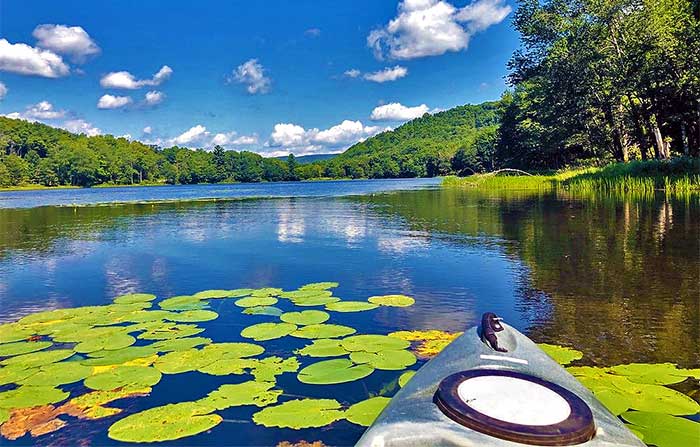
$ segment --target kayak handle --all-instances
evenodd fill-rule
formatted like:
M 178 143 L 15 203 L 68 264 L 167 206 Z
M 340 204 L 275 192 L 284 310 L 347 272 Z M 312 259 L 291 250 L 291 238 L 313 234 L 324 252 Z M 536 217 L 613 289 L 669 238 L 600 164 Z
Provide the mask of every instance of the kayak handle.
M 481 324 L 481 336 L 483 341 L 496 351 L 501 352 L 506 352 L 508 350 L 498 345 L 498 339 L 496 333 L 504 330 L 503 326 L 500 323 L 501 319 L 491 312 L 487 312 L 483 314 Z

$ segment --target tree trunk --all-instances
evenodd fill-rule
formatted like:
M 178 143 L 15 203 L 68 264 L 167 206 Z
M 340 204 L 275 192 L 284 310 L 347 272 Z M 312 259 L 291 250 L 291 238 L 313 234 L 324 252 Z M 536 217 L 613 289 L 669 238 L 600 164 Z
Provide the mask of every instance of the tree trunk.
M 620 130 L 616 124 L 614 117 L 613 111 L 611 106 L 607 105 L 604 108 L 604 113 L 607 121 L 612 130 L 612 140 L 613 146 L 612 151 L 615 158 L 619 161 L 626 161 L 627 157 L 626 150 L 622 142 L 622 136 Z
M 630 102 L 630 106 L 632 111 L 632 115 L 635 127 L 636 138 L 640 149 L 642 160 L 648 160 L 648 151 L 649 147 L 647 138 L 647 134 L 641 114 L 637 105 L 634 98 L 628 96 Z
M 681 122 L 680 124 L 681 128 L 681 139 L 683 150 L 684 155 L 687 156 L 689 155 L 689 145 L 685 122 Z

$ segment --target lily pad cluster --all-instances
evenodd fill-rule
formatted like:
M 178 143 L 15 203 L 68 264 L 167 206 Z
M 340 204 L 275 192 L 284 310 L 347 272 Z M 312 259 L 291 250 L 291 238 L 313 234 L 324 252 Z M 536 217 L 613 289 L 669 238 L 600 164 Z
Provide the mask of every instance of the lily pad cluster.
M 424 331 L 399 331 L 388 334 L 389 336 L 404 340 L 412 343 L 412 350 L 418 358 L 425 360 L 435 357 L 440 352 L 455 339 L 460 336 L 463 332 L 457 332 L 453 333 L 437 330 L 426 330 Z

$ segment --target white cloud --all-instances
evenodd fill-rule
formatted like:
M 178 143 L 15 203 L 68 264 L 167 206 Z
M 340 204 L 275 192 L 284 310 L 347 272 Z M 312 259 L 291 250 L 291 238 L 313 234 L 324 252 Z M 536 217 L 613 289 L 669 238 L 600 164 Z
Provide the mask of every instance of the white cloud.
M 126 71 L 111 72 L 103 76 L 100 81 L 100 85 L 104 88 L 125 89 L 137 89 L 146 86 L 156 86 L 160 85 L 168 79 L 172 75 L 173 71 L 169 66 L 165 65 L 150 79 L 137 80 L 130 72 Z
M 21 43 L 13 44 L 4 39 L 0 39 L 0 71 L 3 71 L 25 75 L 32 75 L 50 78 L 55 78 L 68 75 L 70 71 L 69 67 L 60 56 L 51 51 L 32 47 Z
M 36 27 L 32 34 L 37 40 L 37 46 L 46 49 L 50 50 L 56 53 L 69 55 L 73 61 L 79 63 L 85 61 L 86 58 L 100 53 L 100 49 L 94 41 L 82 27 L 51 24 L 44 24 Z
M 360 76 L 361 75 L 361 71 L 357 69 L 351 69 L 344 72 L 344 76 L 351 78 L 356 78 Z
M 371 111 L 370 119 L 374 121 L 408 121 L 420 117 L 429 112 L 429 107 L 425 104 L 413 107 L 409 107 L 405 106 L 400 103 L 389 103 L 375 108 Z
M 153 132 L 153 130 L 151 126 L 147 126 L 143 128 L 143 133 L 149 135 Z
M 420 57 L 441 55 L 449 51 L 456 52 L 466 48 L 472 35 L 502 21 L 511 11 L 511 7 L 505 4 L 505 0 L 477 0 L 462 8 L 458 8 L 443 0 L 404 0 L 398 7 L 398 15 L 385 26 L 372 31 L 367 38 L 367 45 L 374 49 L 375 55 L 379 60 L 386 56 L 395 59 L 411 59 Z
M 307 131 L 301 126 L 289 123 L 279 123 L 274 126 L 273 131 L 270 137 L 271 146 L 280 146 L 284 147 L 301 146 L 307 143 Z
M 99 98 L 97 105 L 98 109 L 115 109 L 123 107 L 133 102 L 131 98 L 126 96 L 117 96 L 106 94 Z
M 285 150 L 273 151 L 265 154 L 270 156 L 282 155 L 293 152 L 297 155 L 303 155 L 315 153 L 334 152 L 340 152 L 348 146 L 388 129 L 377 126 L 365 126 L 359 121 L 345 120 L 341 123 L 324 130 L 316 128 L 306 129 L 300 125 L 289 123 L 279 123 L 275 125 L 266 146 L 273 148 L 284 148 Z
M 318 28 L 310 28 L 306 30 L 305 30 L 304 34 L 309 37 L 319 37 L 321 34 L 321 30 Z
M 210 134 L 207 132 L 206 127 L 198 124 L 198 125 L 192 127 L 178 136 L 172 139 L 172 144 L 178 145 L 182 145 L 195 144 Z
M 226 147 L 227 146 L 249 146 L 258 144 L 258 139 L 256 135 L 248 136 L 244 135 L 239 137 L 236 132 L 230 132 L 228 133 L 218 133 L 213 136 L 209 144 L 210 146 L 214 146 L 218 145 Z
M 250 59 L 236 68 L 233 72 L 229 82 L 235 82 L 247 85 L 246 90 L 251 94 L 263 94 L 269 91 L 271 83 L 271 79 L 265 75 L 265 68 L 259 63 L 257 59 Z
M 369 136 L 376 134 L 383 130 L 380 126 L 365 126 L 359 121 L 344 120 L 341 124 L 335 125 L 328 129 L 320 131 L 313 137 L 313 141 L 319 143 L 331 146 L 335 146 L 347 144 L 351 144 L 364 139 Z
M 8 90 L 5 84 L 1 82 L 0 83 L 0 100 L 2 100 L 6 95 L 8 91 Z
M 393 67 L 388 67 L 382 70 L 371 73 L 364 74 L 364 79 L 374 82 L 381 83 L 392 81 L 405 77 L 408 73 L 407 68 L 397 65 Z
M 165 98 L 165 94 L 160 91 L 153 90 L 146 93 L 144 98 L 145 104 L 150 106 L 154 106 L 161 103 Z
M 95 127 L 90 123 L 82 119 L 74 119 L 65 121 L 60 127 L 64 128 L 70 132 L 92 136 L 100 135 L 102 132 L 99 128 Z
M 16 117 L 30 121 L 41 120 L 53 120 L 62 118 L 66 116 L 66 110 L 56 110 L 51 102 L 45 101 L 38 102 L 40 103 L 29 106 L 20 114 Z

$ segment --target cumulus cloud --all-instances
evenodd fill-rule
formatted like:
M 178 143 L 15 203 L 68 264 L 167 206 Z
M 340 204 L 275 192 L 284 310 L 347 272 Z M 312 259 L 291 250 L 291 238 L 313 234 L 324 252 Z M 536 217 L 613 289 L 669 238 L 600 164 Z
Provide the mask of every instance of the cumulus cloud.
M 142 130 L 144 134 L 149 135 L 153 132 L 153 130 L 151 126 L 148 126 L 144 127 L 143 130 Z
M 184 145 L 195 144 L 200 141 L 205 137 L 209 135 L 209 132 L 207 132 L 206 127 L 198 124 L 198 125 L 192 127 L 178 136 L 172 139 L 172 144 L 179 145 Z
M 98 109 L 115 109 L 123 107 L 133 102 L 131 98 L 126 96 L 117 96 L 106 94 L 99 98 L 97 105 Z
M 344 72 L 344 76 L 351 78 L 356 78 L 360 76 L 361 75 L 361 71 L 357 69 L 350 69 Z
M 306 30 L 305 30 L 304 34 L 309 37 L 319 37 L 321 34 L 321 30 L 318 28 L 310 28 Z
M 348 146 L 388 129 L 377 126 L 365 126 L 359 121 L 345 120 L 339 124 L 323 130 L 317 128 L 307 129 L 299 125 L 291 123 L 279 123 L 275 125 L 266 146 L 273 148 L 284 148 L 285 150 L 272 151 L 271 156 L 293 152 L 298 155 L 325 152 L 340 152 Z
M 170 146 L 175 145 L 194 148 L 195 147 L 199 148 L 212 149 L 214 146 L 219 145 L 227 148 L 234 147 L 249 146 L 258 144 L 258 139 L 257 135 L 238 135 L 236 131 L 217 133 L 212 136 L 205 126 L 197 124 L 181 134 L 173 138 L 163 140 L 159 138 L 155 143 L 160 145 L 163 144 Z M 151 134 L 153 130 L 148 127 L 149 133 L 144 129 L 145 134 Z
M 6 95 L 8 91 L 8 90 L 5 84 L 1 82 L 0 83 L 0 100 L 2 100 Z
M 397 65 L 393 67 L 388 67 L 382 70 L 370 73 L 366 73 L 364 76 L 364 79 L 374 82 L 381 83 L 392 81 L 405 77 L 408 73 L 407 68 Z
M 48 120 L 53 120 L 62 118 L 66 116 L 66 110 L 56 110 L 51 102 L 45 101 L 40 102 L 26 107 L 25 111 L 21 112 L 15 112 L 4 115 L 7 117 L 14 119 L 22 119 L 27 121 Z
M 472 35 L 504 20 L 511 11 L 511 7 L 502 0 L 477 0 L 462 8 L 458 8 L 443 0 L 405 0 L 398 5 L 398 15 L 384 27 L 374 30 L 367 36 L 367 45 L 373 49 L 377 58 L 408 59 L 440 55 L 450 51 L 454 52 L 464 50 L 468 45 Z
M 263 94 L 269 91 L 271 83 L 271 79 L 265 75 L 265 68 L 259 63 L 257 59 L 250 59 L 237 67 L 233 72 L 231 77 L 227 80 L 230 82 L 235 82 L 246 85 L 246 90 L 251 94 Z
M 80 63 L 85 61 L 89 57 L 100 53 L 100 48 L 82 27 L 51 24 L 44 24 L 36 27 L 32 34 L 37 41 L 37 46 L 60 54 L 70 55 L 72 62 Z
M 408 121 L 420 117 L 429 112 L 429 107 L 425 104 L 413 107 L 409 107 L 405 106 L 400 103 L 389 103 L 377 107 L 372 110 L 370 117 L 371 120 L 376 121 Z
M 146 93 L 144 99 L 145 104 L 149 106 L 154 106 L 161 103 L 165 98 L 165 94 L 160 91 L 153 90 Z
M 249 146 L 258 144 L 258 139 L 257 135 L 248 136 L 244 135 L 240 136 L 235 132 L 230 132 L 228 133 L 218 133 L 213 136 L 210 142 L 210 146 L 214 146 L 218 145 L 226 147 L 227 146 Z
M 68 75 L 70 70 L 69 66 L 64 62 L 61 56 L 51 51 L 32 47 L 28 45 L 20 43 L 14 44 L 5 39 L 0 39 L 0 71 L 4 71 L 24 75 L 31 75 L 49 78 L 56 78 Z
M 138 89 L 145 86 L 156 86 L 160 85 L 172 76 L 173 71 L 169 66 L 165 65 L 150 79 L 138 80 L 134 75 L 127 71 L 111 72 L 103 76 L 100 80 L 100 84 L 103 88 L 126 89 Z
M 84 134 L 88 136 L 94 136 L 99 135 L 103 132 L 99 128 L 95 127 L 90 123 L 82 119 L 73 119 L 71 120 L 66 120 L 63 124 L 59 126 L 71 132 L 79 134 Z

